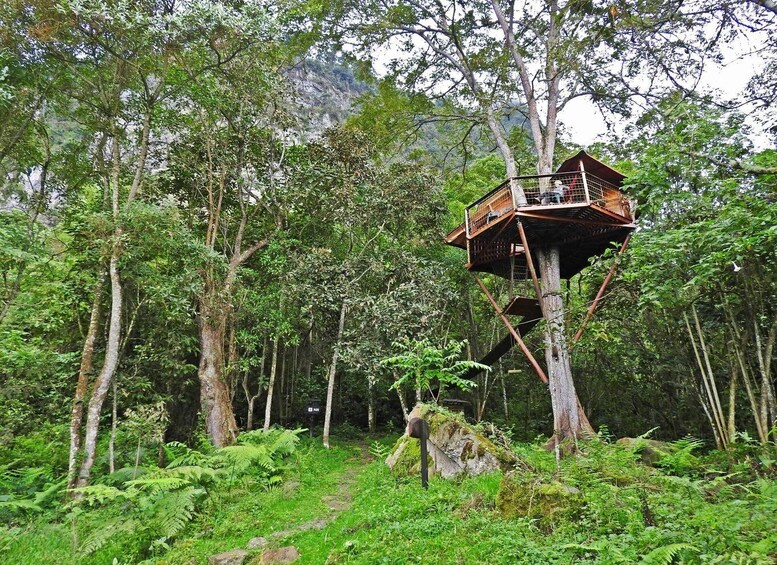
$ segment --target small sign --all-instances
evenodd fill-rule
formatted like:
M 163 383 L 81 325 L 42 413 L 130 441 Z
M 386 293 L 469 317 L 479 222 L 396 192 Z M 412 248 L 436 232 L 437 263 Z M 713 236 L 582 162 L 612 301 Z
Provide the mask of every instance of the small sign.
M 316 416 L 320 414 L 321 410 L 320 401 L 317 399 L 310 399 L 306 408 L 306 412 L 308 416 Z

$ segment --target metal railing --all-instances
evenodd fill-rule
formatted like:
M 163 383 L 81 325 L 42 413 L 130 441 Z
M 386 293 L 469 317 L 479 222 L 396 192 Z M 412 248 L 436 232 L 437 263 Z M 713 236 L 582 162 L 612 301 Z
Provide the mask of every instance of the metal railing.
M 466 208 L 465 213 L 465 222 L 467 238 L 486 228 L 490 224 L 496 222 L 506 214 L 520 208 L 539 208 L 563 206 L 597 205 L 630 220 L 633 219 L 628 201 L 623 193 L 615 186 L 601 179 L 583 171 L 570 172 L 546 175 L 514 177 L 516 191 L 511 190 L 511 181 L 506 181 Z

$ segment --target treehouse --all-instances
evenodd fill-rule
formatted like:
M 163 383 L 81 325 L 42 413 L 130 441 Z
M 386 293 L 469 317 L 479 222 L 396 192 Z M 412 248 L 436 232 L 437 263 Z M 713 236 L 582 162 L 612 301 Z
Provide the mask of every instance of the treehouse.
M 540 375 L 545 376 L 520 340 L 542 317 L 542 305 L 536 297 L 514 296 L 515 285 L 521 281 L 532 281 L 537 298 L 541 294 L 536 261 L 536 250 L 555 246 L 559 250 L 561 278 L 570 278 L 587 266 L 592 258 L 603 254 L 613 243 L 621 244 L 621 253 L 625 248 L 629 235 L 635 228 L 635 205 L 620 189 L 625 176 L 582 151 L 561 164 L 554 174 L 517 177 L 507 180 L 466 208 L 464 222 L 446 237 L 447 244 L 467 250 L 466 268 L 470 271 L 490 273 L 508 279 L 510 283 L 510 302 L 501 309 L 478 279 L 478 282 L 510 332 L 481 362 L 490 366 L 518 342 Z M 590 318 L 612 273 L 608 276 L 586 319 Z M 523 319 L 515 326 L 505 316 L 519 316 Z

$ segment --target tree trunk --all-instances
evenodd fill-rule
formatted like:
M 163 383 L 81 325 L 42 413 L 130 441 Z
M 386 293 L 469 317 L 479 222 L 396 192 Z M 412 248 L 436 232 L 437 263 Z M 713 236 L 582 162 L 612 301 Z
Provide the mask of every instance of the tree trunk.
M 263 430 L 266 431 L 269 429 L 271 420 L 271 414 L 274 385 L 276 377 L 278 356 L 279 339 L 277 336 L 273 342 L 273 347 L 271 367 L 265 410 L 265 416 Z
M 375 377 L 369 374 L 367 378 L 368 382 L 368 429 L 370 433 L 376 433 L 376 418 L 375 383 Z
M 205 416 L 206 432 L 214 446 L 223 447 L 233 443 L 237 435 L 238 429 L 230 399 L 230 394 L 224 378 L 224 347 L 226 319 L 226 311 L 217 312 L 202 303 L 205 301 L 201 299 L 201 309 L 199 319 L 200 345 L 200 361 L 198 370 L 201 392 L 201 405 Z
M 109 473 L 115 473 L 115 441 L 117 429 L 117 415 L 118 409 L 117 392 L 117 379 L 114 379 L 113 383 L 112 398 L 111 431 L 109 442 Z
M 104 277 L 100 276 L 94 290 L 94 296 L 90 316 L 90 322 L 83 348 L 81 361 L 71 415 L 70 434 L 70 444 L 67 488 L 71 489 L 76 487 L 77 481 L 77 473 L 78 455 L 81 445 L 81 431 L 83 420 L 83 407 L 88 386 L 89 376 L 92 370 L 95 345 L 99 323 L 100 307 Z
M 337 365 L 344 329 L 345 319 L 347 307 L 345 299 L 341 306 L 337 337 L 334 348 L 328 378 L 327 396 L 325 410 L 325 417 L 323 433 L 323 445 L 328 449 L 330 446 L 329 441 L 333 395 Z
M 95 381 L 91 398 L 88 405 L 84 444 L 84 460 L 80 468 L 77 486 L 82 487 L 88 484 L 96 455 L 97 437 L 101 410 L 118 364 L 119 357 L 122 310 L 122 288 L 118 269 L 119 253 L 119 241 L 114 244 L 110 260 L 109 273 L 111 288 L 111 306 L 109 330 L 103 367 Z
M 539 249 L 538 256 L 543 292 L 542 297 L 547 324 L 545 335 L 545 356 L 548 369 L 548 376 L 554 420 L 554 441 L 558 443 L 594 435 L 593 430 L 578 400 L 572 375 L 569 350 L 566 344 L 565 323 L 560 281 L 560 261 L 559 248 Z

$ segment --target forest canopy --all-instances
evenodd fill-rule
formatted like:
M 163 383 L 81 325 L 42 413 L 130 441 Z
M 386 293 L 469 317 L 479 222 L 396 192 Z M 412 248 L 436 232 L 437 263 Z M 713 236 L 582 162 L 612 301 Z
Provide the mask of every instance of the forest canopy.
M 695 438 L 721 450 L 773 443 L 776 426 L 777 251 L 777 12 L 772 1 L 461 2 L 368 0 L 263 2 L 84 0 L 13 0 L 0 7 L 0 468 L 43 467 L 63 499 L 102 496 L 102 480 L 122 469 L 208 455 L 215 469 L 244 464 L 271 482 L 300 438 L 272 427 L 308 426 L 306 407 L 321 402 L 324 446 L 338 430 L 400 430 L 415 402 L 465 401 L 467 417 L 508 428 L 514 440 L 576 441 L 602 430 L 616 437 Z M 487 367 L 478 364 L 508 332 L 465 266 L 469 254 L 445 244 L 445 236 L 463 222 L 469 205 L 504 182 L 520 207 L 535 204 L 516 178 L 551 176 L 562 162 L 582 149 L 626 176 L 620 189 L 638 212 L 627 252 L 613 244 L 572 277 L 559 279 L 560 260 L 550 247 L 537 245 L 539 324 L 523 341 L 551 380 L 544 386 L 518 346 Z M 583 148 L 573 136 L 582 109 L 607 126 L 607 133 Z M 737 58 L 753 66 L 740 92 L 718 87 L 714 74 L 737 64 Z M 515 296 L 513 281 L 488 274 L 483 283 L 499 305 Z M 581 336 L 573 337 L 595 299 L 599 307 Z M 599 304 L 597 292 L 614 263 L 618 267 Z M 180 491 L 192 516 L 199 492 Z

